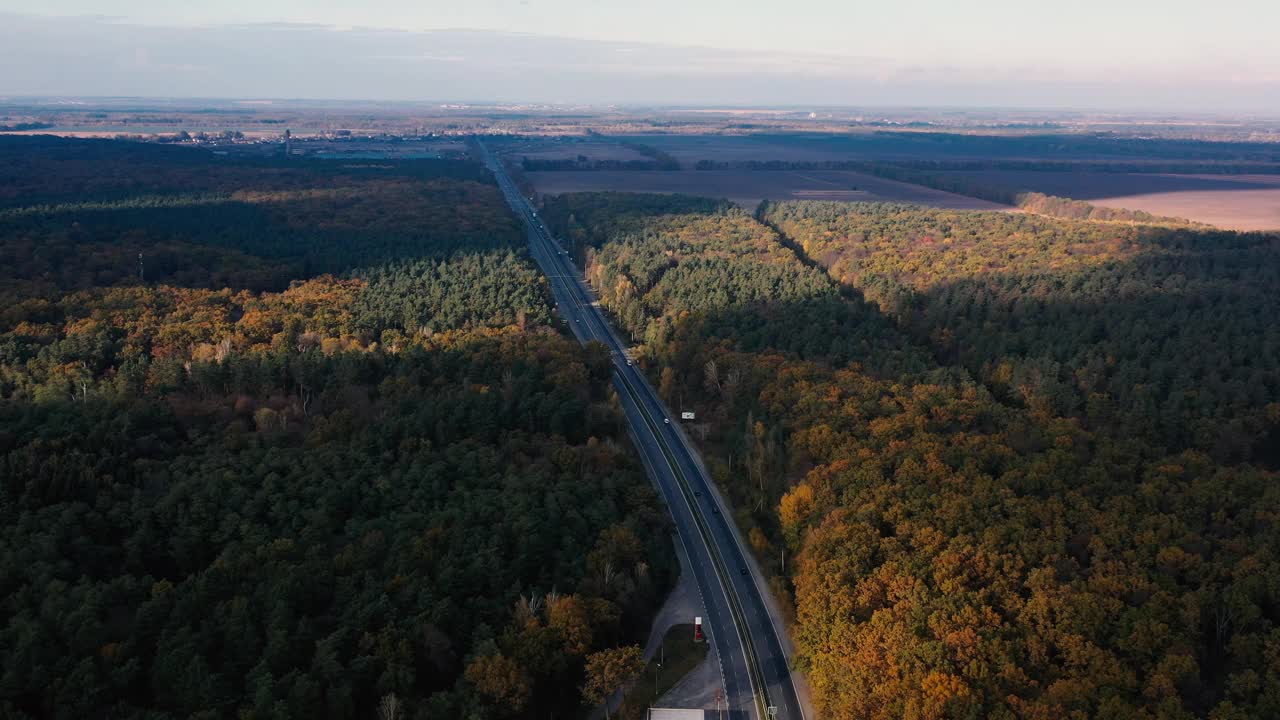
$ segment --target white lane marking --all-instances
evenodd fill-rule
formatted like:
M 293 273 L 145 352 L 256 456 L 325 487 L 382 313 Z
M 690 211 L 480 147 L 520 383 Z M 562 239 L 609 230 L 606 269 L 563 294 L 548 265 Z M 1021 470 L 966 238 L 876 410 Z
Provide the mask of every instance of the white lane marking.
M 724 670 L 722 653 L 715 636 L 716 634 L 709 623 L 706 629 L 711 638 L 713 646 L 716 651 L 716 657 L 721 683 L 721 692 L 727 699 L 727 682 Z M 681 551 L 685 558 L 691 572 L 694 570 L 694 561 L 690 553 L 687 541 L 677 525 L 675 535 L 680 540 Z M 638 452 L 643 463 L 645 465 L 663 497 L 665 503 L 667 500 L 666 495 L 662 491 L 662 484 L 657 482 L 658 474 L 645 452 Z M 709 607 L 705 599 L 700 582 L 695 577 L 693 585 L 699 596 L 699 602 L 710 617 Z M 632 437 L 638 451 L 641 445 L 633 427 L 629 427 L 628 432 Z M 701 570 L 705 574 L 705 566 Z
M 731 623 L 739 641 L 739 647 L 742 653 L 745 665 L 748 671 L 748 684 L 751 689 L 753 701 L 752 705 L 757 718 L 759 718 L 759 703 L 754 701 L 757 695 L 755 687 L 755 679 L 753 674 L 749 672 L 751 664 L 746 652 L 747 648 L 746 644 L 743 640 L 741 631 L 736 621 Z M 581 313 L 585 309 L 582 299 L 582 295 L 586 295 L 588 299 L 592 296 L 590 290 L 585 288 L 582 281 L 576 277 L 576 272 L 573 277 L 575 286 L 578 291 L 577 293 L 570 293 L 564 280 L 571 275 L 567 273 L 558 277 L 561 281 L 562 287 L 571 297 L 573 303 Z M 583 328 L 592 339 L 595 339 L 595 332 L 589 327 L 593 321 L 604 328 L 604 333 L 613 344 L 617 345 L 618 341 L 611 328 L 594 312 L 587 312 L 586 316 L 588 319 L 588 328 Z M 722 595 L 724 595 L 726 607 L 732 615 L 732 604 L 729 598 L 729 592 L 733 581 L 730 577 L 729 583 L 721 582 L 718 573 L 715 575 L 717 582 L 716 584 L 720 587 Z M 696 523 L 696 512 L 688 498 L 682 491 L 678 494 L 684 502 L 690 516 L 694 518 Z M 644 424 L 650 435 L 654 440 L 656 445 L 660 445 L 661 442 L 657 433 L 646 421 Z M 664 452 L 663 459 L 674 477 L 680 471 L 666 457 Z M 712 556 L 712 550 L 706 538 L 699 531 L 699 536 L 706 551 L 708 556 Z M 549 243 L 546 237 L 539 229 L 531 233 L 531 239 L 536 238 L 541 241 Z M 532 243 L 538 250 L 542 250 L 544 255 L 549 254 L 546 247 L 536 247 L 538 243 Z M 716 655 L 720 659 L 722 672 L 722 682 L 723 676 L 722 652 Z M 645 389 L 651 397 L 652 395 L 652 390 L 645 382 Z M 633 401 L 637 408 L 642 408 L 641 403 L 633 398 Z M 561 256 L 554 256 L 552 264 L 554 265 L 556 260 L 562 260 Z M 680 448 L 688 454 L 687 446 Z M 575 323 L 575 335 L 579 334 L 576 327 L 577 323 Z M 746 616 L 742 619 L 746 622 Z M 524 201 L 522 195 L 520 200 Z M 642 415 L 645 415 L 643 408 Z M 741 552 L 740 546 L 738 551 Z M 543 264 L 539 261 L 539 265 Z M 703 570 L 705 574 L 705 566 Z

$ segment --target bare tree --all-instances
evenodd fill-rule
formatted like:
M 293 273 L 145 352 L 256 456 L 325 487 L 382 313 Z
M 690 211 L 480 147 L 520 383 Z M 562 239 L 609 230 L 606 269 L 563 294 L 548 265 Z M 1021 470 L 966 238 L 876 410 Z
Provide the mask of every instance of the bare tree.
M 713 389 L 719 394 L 722 390 L 720 383 L 718 366 L 714 360 L 708 360 L 704 367 L 704 375 L 705 383 L 708 389 Z
M 723 384 L 722 392 L 727 403 L 731 405 L 737 389 L 741 381 L 742 374 L 740 368 L 734 367 L 729 370 Z
M 398 720 L 400 715 L 400 707 L 398 699 L 394 693 L 389 693 L 381 698 L 378 709 L 379 720 Z
M 230 354 L 232 347 L 232 340 L 230 336 L 226 336 L 218 343 L 215 349 L 215 359 L 218 363 L 222 363 Z

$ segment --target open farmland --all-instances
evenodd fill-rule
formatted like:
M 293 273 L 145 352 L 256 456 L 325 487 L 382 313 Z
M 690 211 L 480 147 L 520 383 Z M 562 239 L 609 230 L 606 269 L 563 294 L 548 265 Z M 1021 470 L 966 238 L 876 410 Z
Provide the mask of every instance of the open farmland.
M 644 135 L 618 138 L 627 141 L 641 143 L 667 153 L 679 160 L 682 165 L 691 169 L 698 161 L 705 160 L 716 162 L 772 161 L 801 162 L 849 161 L 865 158 L 865 154 L 842 148 L 811 146 L 795 143 L 790 136 L 766 134 L 749 135 Z
M 751 211 L 764 199 L 781 200 L 892 201 L 952 209 L 1005 209 L 1004 205 L 850 171 L 751 171 L 747 170 L 701 171 L 683 170 L 677 171 L 530 172 L 525 175 L 540 194 L 598 191 L 615 191 L 645 193 L 668 193 L 725 198 Z
M 504 152 L 511 157 L 518 159 L 523 157 L 540 160 L 570 160 L 582 157 L 595 161 L 644 161 L 648 158 L 634 149 L 625 146 L 618 142 L 604 139 L 558 138 L 538 138 L 534 139 L 523 139 L 504 148 Z
M 1022 191 L 1026 190 L 1087 201 L 1097 206 L 1147 211 L 1155 215 L 1184 218 L 1234 230 L 1265 230 L 1280 229 L 1280 175 L 1187 175 L 1132 173 L 1081 173 L 991 170 L 987 171 L 958 171 L 945 174 L 964 176 L 991 187 Z
M 931 130 L 881 129 L 852 129 L 847 132 L 757 132 L 744 128 L 730 131 L 744 134 L 653 134 L 615 138 L 621 141 L 638 142 L 669 154 L 690 168 L 699 161 L 726 163 L 782 161 L 787 162 L 908 161 L 939 162 L 988 161 L 1071 164 L 1108 164 L 1111 172 L 1218 172 L 1225 166 L 1272 171 L 1280 162 L 1280 145 L 1264 142 L 1215 142 L 1169 139 L 1140 139 L 1088 133 L 1022 134 L 954 133 Z M 1195 170 L 1170 169 L 1174 165 L 1202 167 Z

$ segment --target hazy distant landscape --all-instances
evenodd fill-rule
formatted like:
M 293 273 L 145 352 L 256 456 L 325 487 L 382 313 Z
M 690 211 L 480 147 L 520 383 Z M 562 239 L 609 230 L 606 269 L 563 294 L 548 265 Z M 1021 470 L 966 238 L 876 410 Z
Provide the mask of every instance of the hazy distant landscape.
M 930 128 L 918 130 L 862 128 L 842 138 L 824 129 L 810 134 L 777 131 L 775 119 L 762 131 L 747 123 L 706 124 L 699 135 L 693 129 L 679 134 L 528 136 L 498 145 L 506 156 L 520 162 L 533 189 L 544 194 L 591 191 L 667 192 L 728 198 L 750 210 L 765 199 L 793 199 L 908 202 L 947 208 L 979 210 L 1015 206 L 1018 194 L 1031 192 L 1086 202 L 1099 207 L 1140 212 L 1240 230 L 1280 230 L 1280 173 L 1280 158 L 1270 146 L 1196 140 L 1130 140 L 1112 133 L 1066 133 L 1060 146 L 1053 145 L 1052 137 L 1021 132 L 1005 136 L 966 132 L 946 135 Z M 665 158 L 670 168 L 647 167 L 638 147 Z M 614 169 L 623 162 L 635 166 L 628 170 Z M 804 128 L 804 120 L 794 120 L 791 127 Z
M 233 150 L 247 153 L 254 142 L 273 153 L 286 126 L 295 135 L 297 152 L 316 157 L 459 157 L 465 152 L 461 138 L 472 132 L 512 136 L 496 147 L 507 157 L 521 160 L 533 189 L 544 194 L 605 190 L 680 193 L 728 198 L 751 209 L 763 199 L 809 199 L 912 202 L 956 209 L 986 209 L 1015 204 L 1018 193 L 1032 192 L 1240 230 L 1280 229 L 1280 145 L 1255 140 L 1277 130 L 1263 123 L 1195 123 L 1059 117 L 1047 112 L 1038 123 L 1024 113 L 928 117 L 917 111 L 890 111 L 869 119 L 866 112 L 846 110 L 811 118 L 807 112 L 661 110 L 662 130 L 641 109 L 601 111 L 583 108 L 436 106 L 348 104 L 318 109 L 304 103 L 211 103 L 222 108 L 153 108 L 144 100 L 71 108 L 61 103 L 20 103 L 6 107 L 0 122 L 13 135 L 56 134 L 75 137 L 196 138 L 196 145 L 233 127 L 243 140 Z M 915 176 L 867 172 L 876 164 L 909 169 Z M 637 147 L 662 155 L 670 165 L 660 168 Z

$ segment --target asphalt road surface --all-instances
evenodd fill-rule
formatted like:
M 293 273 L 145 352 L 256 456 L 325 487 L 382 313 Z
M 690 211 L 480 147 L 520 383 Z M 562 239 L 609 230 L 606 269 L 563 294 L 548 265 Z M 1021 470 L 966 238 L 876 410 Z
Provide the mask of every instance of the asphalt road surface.
M 719 651 L 724 696 L 733 715 L 759 720 L 805 720 L 781 640 L 781 618 L 771 617 L 757 569 L 750 560 L 730 516 L 685 437 L 672 422 L 678 424 L 639 369 L 630 363 L 625 346 L 595 304 L 595 297 L 565 251 L 542 224 L 535 211 L 488 149 L 479 145 L 482 157 L 497 179 L 505 198 L 526 225 L 531 253 L 548 278 L 561 315 L 580 342 L 599 341 L 611 350 L 614 369 L 613 382 L 621 399 L 634 441 L 650 474 L 664 496 L 679 537 L 688 554 L 705 605 L 704 630 Z

